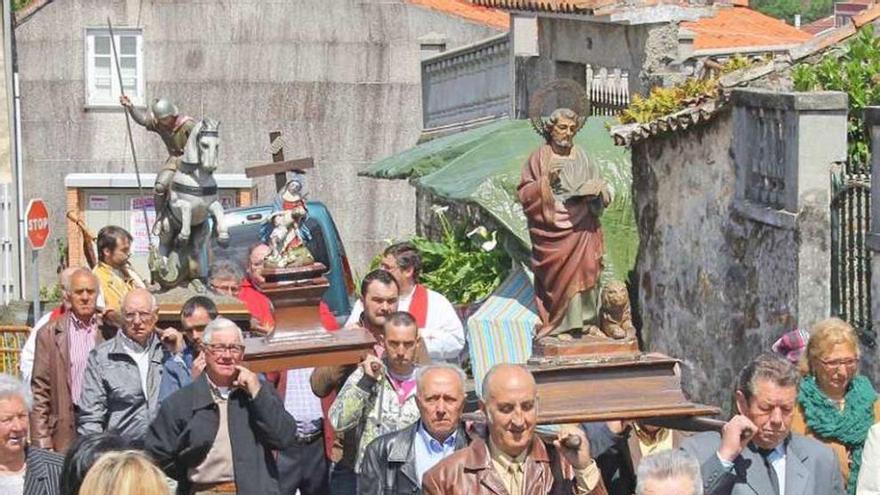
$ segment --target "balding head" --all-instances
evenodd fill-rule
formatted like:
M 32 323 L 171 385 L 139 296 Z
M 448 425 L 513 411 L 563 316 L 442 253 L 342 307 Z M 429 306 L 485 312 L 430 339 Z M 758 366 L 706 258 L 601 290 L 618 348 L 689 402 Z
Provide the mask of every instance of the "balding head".
M 66 267 L 59 275 L 59 281 L 62 287 L 63 291 L 68 292 L 70 288 L 71 279 L 72 275 L 78 272 L 85 272 L 89 274 L 94 278 L 94 274 L 86 268 L 80 267 Z
M 420 412 L 420 417 L 423 425 L 430 435 L 442 444 L 459 427 L 465 399 L 465 374 L 461 369 L 453 365 L 445 363 L 438 363 L 418 368 L 416 372 L 417 392 L 416 402 Z
M 514 458 L 530 447 L 537 418 L 537 390 L 535 381 L 530 372 L 520 365 L 508 364 L 498 364 L 487 373 L 483 383 L 481 407 L 489 423 L 490 439 L 495 446 Z
M 61 274 L 64 302 L 68 309 L 80 320 L 84 322 L 89 322 L 96 312 L 96 305 L 99 283 L 97 277 L 90 271 L 84 268 L 78 267 L 65 269 Z
M 154 296 L 148 290 L 139 288 L 131 291 L 124 297 L 122 305 L 122 312 L 126 322 L 124 333 L 133 340 L 143 345 L 149 340 L 154 330 L 158 314 L 158 305 Z

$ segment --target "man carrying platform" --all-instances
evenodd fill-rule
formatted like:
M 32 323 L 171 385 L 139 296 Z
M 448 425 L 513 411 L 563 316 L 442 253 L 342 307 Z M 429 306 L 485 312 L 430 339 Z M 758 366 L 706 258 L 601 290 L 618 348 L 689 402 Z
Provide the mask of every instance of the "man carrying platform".
M 457 363 L 465 343 L 463 325 L 454 308 L 445 296 L 427 288 L 418 282 L 422 261 L 418 249 L 410 243 L 403 242 L 389 246 L 383 253 L 381 267 L 393 275 L 399 287 L 398 310 L 408 312 L 414 316 L 420 330 L 420 335 L 432 360 Z M 361 326 L 359 321 L 363 310 L 362 301 L 356 301 L 345 327 Z

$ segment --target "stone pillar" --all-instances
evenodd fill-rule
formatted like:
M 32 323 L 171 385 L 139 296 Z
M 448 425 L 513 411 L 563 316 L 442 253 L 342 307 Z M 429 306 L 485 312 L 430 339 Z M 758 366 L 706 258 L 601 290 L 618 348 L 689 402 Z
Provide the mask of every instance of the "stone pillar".
M 793 230 L 796 250 L 788 255 L 796 257 L 794 282 L 797 288 L 793 306 L 799 327 L 804 328 L 831 314 L 831 230 L 830 211 L 832 166 L 845 161 L 847 156 L 847 94 L 838 92 L 783 93 L 749 89 L 734 91 L 734 138 L 733 151 L 737 180 L 734 208 L 747 218 L 784 230 Z
M 871 311 L 874 330 L 880 329 L 880 187 L 876 187 L 880 184 L 880 107 L 866 107 L 864 115 L 865 124 L 870 140 L 871 178 L 871 208 L 870 213 L 871 217 L 870 230 L 866 240 L 866 245 L 870 249 L 871 277 Z

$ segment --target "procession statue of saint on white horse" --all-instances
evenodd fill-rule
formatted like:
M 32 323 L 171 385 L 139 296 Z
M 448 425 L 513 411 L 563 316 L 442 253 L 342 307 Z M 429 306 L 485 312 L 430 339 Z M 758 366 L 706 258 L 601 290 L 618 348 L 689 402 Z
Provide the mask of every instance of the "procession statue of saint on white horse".
M 218 198 L 218 189 L 213 174 L 218 165 L 219 133 L 219 122 L 205 117 L 191 131 L 171 185 L 166 210 L 158 213 L 154 232 L 159 238 L 159 252 L 151 255 L 150 268 L 156 281 L 165 289 L 186 285 L 193 281 L 196 285 L 195 289 L 201 292 L 204 288 L 199 279 L 202 274 L 199 266 L 200 250 L 208 245 L 207 241 L 210 234 L 208 216 L 212 216 L 216 227 L 218 242 L 222 245 L 228 243 L 229 235 L 224 222 L 224 210 Z

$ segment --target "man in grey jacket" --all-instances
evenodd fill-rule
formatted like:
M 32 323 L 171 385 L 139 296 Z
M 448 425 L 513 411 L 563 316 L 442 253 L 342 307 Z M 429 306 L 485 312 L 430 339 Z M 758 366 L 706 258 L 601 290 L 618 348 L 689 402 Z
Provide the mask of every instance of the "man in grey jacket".
M 122 306 L 122 315 L 126 323 L 122 330 L 115 337 L 100 344 L 91 352 L 86 368 L 82 392 L 77 410 L 77 431 L 78 435 L 113 430 L 136 443 L 142 441 L 146 431 L 157 410 L 158 396 L 165 353 L 160 340 L 154 332 L 158 316 L 158 306 L 153 296 L 146 289 L 134 289 L 125 296 Z
M 467 447 L 469 440 L 461 422 L 465 398 L 465 375 L 461 369 L 451 364 L 439 363 L 419 368 L 416 372 L 416 401 L 421 418 L 408 428 L 381 436 L 369 444 L 365 452 L 359 483 L 359 494 L 364 495 L 389 495 L 418 493 L 421 488 L 422 474 L 454 451 Z
M 792 364 L 777 355 L 764 354 L 755 359 L 740 372 L 736 389 L 736 406 L 740 413 L 726 424 L 721 433 L 709 432 L 691 437 L 682 444 L 682 448 L 700 461 L 705 495 L 840 495 L 844 494 L 843 483 L 835 455 L 828 447 L 813 439 L 792 433 L 790 429 L 795 408 L 800 375 Z

